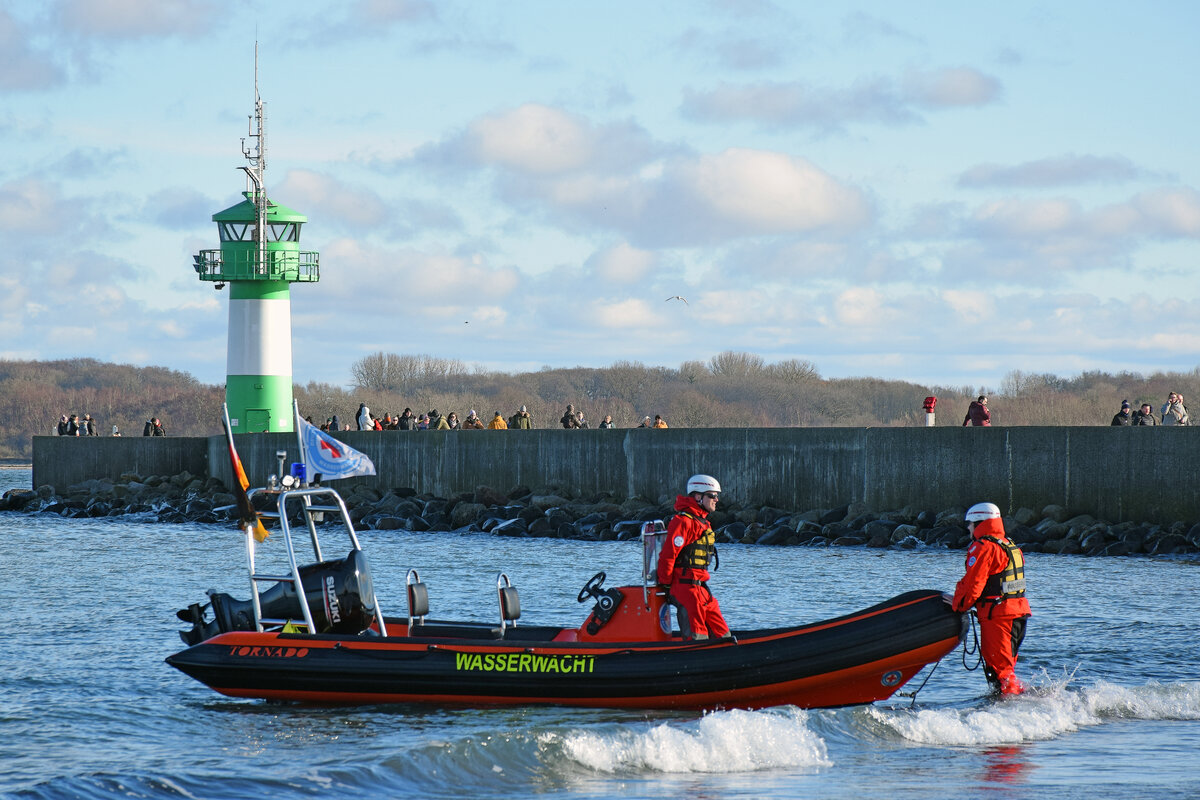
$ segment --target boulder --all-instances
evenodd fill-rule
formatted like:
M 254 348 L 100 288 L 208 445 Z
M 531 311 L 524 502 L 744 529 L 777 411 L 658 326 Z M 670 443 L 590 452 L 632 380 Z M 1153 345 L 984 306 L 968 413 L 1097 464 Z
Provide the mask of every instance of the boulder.
M 771 545 L 778 546 L 787 544 L 789 538 L 794 535 L 794 531 L 786 526 L 780 525 L 769 530 L 769 531 L 758 538 L 756 543 L 760 545 Z
M 567 505 L 569 501 L 560 495 L 554 494 L 543 494 L 541 495 L 532 495 L 529 500 L 529 505 L 544 512 L 551 508 L 560 507 Z
M 1046 534 L 1029 527 L 1017 523 L 1012 529 L 1007 531 L 1008 538 L 1014 543 L 1020 546 L 1024 547 L 1030 544 L 1041 544 L 1048 538 Z
M 824 513 L 819 517 L 818 521 L 823 527 L 834 523 L 840 522 L 846 518 L 849 508 L 848 504 L 830 509 Z
M 484 486 L 480 486 L 475 489 L 472 499 L 474 503 L 481 504 L 485 506 L 503 506 L 508 504 L 508 497 L 494 489 Z
M 1019 525 L 1028 526 L 1034 523 L 1038 518 L 1038 514 L 1033 510 L 1026 507 L 1020 507 L 1013 515 L 1012 520 Z
M 1044 507 L 1041 513 L 1042 517 L 1053 521 L 1059 523 L 1065 522 L 1069 517 L 1067 510 L 1063 506 L 1052 504 Z
M 892 534 L 895 529 L 901 526 L 899 522 L 889 519 L 878 519 L 868 522 L 862 529 L 862 533 L 867 536 L 870 541 L 880 537 L 890 544 Z
M 519 518 L 515 518 L 500 523 L 493 528 L 491 532 L 496 535 L 511 537 L 522 537 L 527 535 L 527 530 L 524 521 Z

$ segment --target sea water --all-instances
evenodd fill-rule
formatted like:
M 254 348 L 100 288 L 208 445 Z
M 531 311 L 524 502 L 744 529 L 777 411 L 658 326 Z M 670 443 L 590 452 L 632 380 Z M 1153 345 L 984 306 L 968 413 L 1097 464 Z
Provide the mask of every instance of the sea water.
M 146 518 L 64 519 L 56 516 L 0 513 L 0 556 L 6 590 L 0 594 L 0 796 L 37 798 L 327 798 L 440 797 L 655 798 L 1059 798 L 1200 797 L 1200 615 L 1194 610 L 1200 563 L 1189 558 L 1093 558 L 1030 554 L 1026 565 L 1033 616 L 1017 670 L 1031 690 L 1020 698 L 996 702 L 985 695 L 985 679 L 961 648 L 903 688 L 917 693 L 870 706 L 830 710 L 721 710 L 705 713 L 554 708 L 316 707 L 226 699 L 166 665 L 162 659 L 181 648 L 175 611 L 201 599 L 209 587 L 248 597 L 243 538 L 228 526 L 162 525 Z M 641 556 L 637 543 L 501 538 L 478 534 L 365 531 L 361 535 L 385 612 L 403 615 L 404 573 L 419 568 L 436 618 L 496 619 L 496 574 L 504 570 L 521 592 L 524 624 L 579 624 L 588 610 L 574 598 L 589 577 L 604 569 L 610 585 L 636 582 Z M 913 588 L 951 589 L 962 570 L 963 551 L 725 546 L 712 585 L 734 629 L 796 624 L 843 614 Z M 0 487 L 30 485 L 27 470 L 0 470 Z M 325 543 L 327 557 L 347 548 L 331 533 Z

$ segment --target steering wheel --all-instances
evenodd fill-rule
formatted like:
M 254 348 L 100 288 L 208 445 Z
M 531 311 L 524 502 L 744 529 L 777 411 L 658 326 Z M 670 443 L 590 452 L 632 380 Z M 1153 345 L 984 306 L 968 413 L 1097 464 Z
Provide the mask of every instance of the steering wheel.
M 601 588 L 606 578 L 606 573 L 602 570 L 588 580 L 579 593 L 577 599 L 581 603 L 586 602 L 588 598 L 598 596 L 601 592 Z

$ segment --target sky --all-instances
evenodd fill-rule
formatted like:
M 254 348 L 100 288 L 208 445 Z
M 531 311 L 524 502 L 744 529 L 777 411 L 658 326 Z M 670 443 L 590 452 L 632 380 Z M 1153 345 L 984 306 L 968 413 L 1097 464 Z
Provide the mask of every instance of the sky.
M 258 90 L 267 107 L 267 186 L 272 200 L 307 214 L 300 247 L 320 252 L 321 281 L 292 286 L 293 379 L 350 387 L 353 362 L 372 353 L 427 354 L 506 373 L 630 361 L 673 368 L 732 350 L 759 354 L 766 362 L 806 359 L 826 378 L 869 376 L 936 386 L 998 387 L 1008 373 L 1191 371 L 1200 363 L 1200 123 L 1198 96 L 1200 4 L 1189 2 L 914 2 L 816 3 L 722 0 L 683 2 L 426 2 L 422 0 L 0 0 L 0 359 L 85 358 L 182 370 L 209 384 L 225 381 L 228 294 L 196 279 L 191 255 L 220 245 L 211 215 L 241 200 L 258 49 Z

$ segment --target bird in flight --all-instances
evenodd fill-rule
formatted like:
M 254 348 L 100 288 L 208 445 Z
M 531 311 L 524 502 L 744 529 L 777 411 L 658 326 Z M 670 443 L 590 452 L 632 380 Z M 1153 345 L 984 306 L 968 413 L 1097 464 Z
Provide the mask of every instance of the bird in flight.
M 675 296 L 668 297 L 665 302 L 669 302 L 671 300 L 679 300 L 683 302 L 687 305 L 688 301 L 683 296 L 679 295 L 673 295 Z

